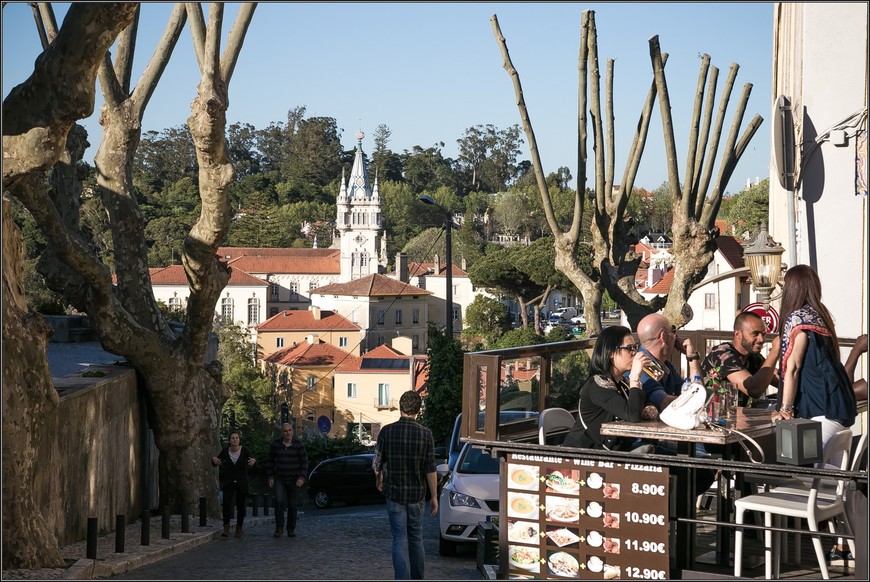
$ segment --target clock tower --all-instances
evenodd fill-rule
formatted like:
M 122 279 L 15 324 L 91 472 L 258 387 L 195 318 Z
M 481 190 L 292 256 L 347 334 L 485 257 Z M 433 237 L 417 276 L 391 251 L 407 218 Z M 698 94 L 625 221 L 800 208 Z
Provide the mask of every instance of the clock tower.
M 376 178 L 372 188 L 369 183 L 367 168 L 362 149 L 363 132 L 358 130 L 356 134 L 357 144 L 354 161 L 349 179 L 346 183 L 343 171 L 340 190 L 337 200 L 337 210 L 336 227 L 339 233 L 341 254 L 340 259 L 341 281 L 349 281 L 378 273 L 380 240 L 382 229 L 381 202 Z

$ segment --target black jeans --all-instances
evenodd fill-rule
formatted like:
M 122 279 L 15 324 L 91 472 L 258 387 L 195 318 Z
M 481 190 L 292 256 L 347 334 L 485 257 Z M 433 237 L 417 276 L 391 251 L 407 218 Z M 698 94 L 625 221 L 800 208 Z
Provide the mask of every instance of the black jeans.
M 247 493 L 237 482 L 233 482 L 226 485 L 222 488 L 223 498 L 223 521 L 224 525 L 229 525 L 232 517 L 234 500 L 237 513 L 237 526 L 242 526 L 243 524 L 246 511 L 246 501 Z
M 289 533 L 295 530 L 297 521 L 297 490 L 296 481 L 295 477 L 292 481 L 286 482 L 276 479 L 274 483 L 276 500 L 275 517 L 275 522 L 276 528 L 282 528 L 284 524 L 284 512 L 286 507 L 287 515 L 287 529 Z

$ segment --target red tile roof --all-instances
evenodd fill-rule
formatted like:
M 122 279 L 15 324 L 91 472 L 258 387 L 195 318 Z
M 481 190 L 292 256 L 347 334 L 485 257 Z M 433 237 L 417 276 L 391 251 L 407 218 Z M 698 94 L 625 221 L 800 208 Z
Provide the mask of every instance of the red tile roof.
M 420 276 L 446 276 L 447 267 L 446 261 L 438 266 L 437 274 L 435 271 L 436 266 L 435 262 L 423 263 L 409 262 L 408 267 L 409 277 Z M 468 273 L 455 264 L 451 264 L 451 268 L 452 275 L 456 277 L 467 277 Z
M 645 291 L 647 293 L 664 295 L 669 293 L 674 277 L 675 268 L 670 268 L 664 275 L 660 281 Z
M 333 311 L 322 310 L 320 319 L 315 319 L 313 310 L 285 310 L 269 318 L 257 326 L 258 331 L 305 331 L 310 330 L 347 331 L 359 331 L 360 327 Z
M 357 357 L 330 344 L 318 341 L 312 344 L 305 341 L 297 345 L 281 349 L 267 356 L 263 361 L 287 366 L 308 367 L 315 367 L 319 366 L 332 367 L 357 359 Z
M 227 263 L 234 267 L 250 273 L 284 273 L 317 274 L 340 274 L 340 256 L 338 251 L 332 251 L 332 255 L 324 256 L 261 256 L 245 255 L 231 259 Z M 306 249 L 310 250 L 321 250 L 319 249 Z
M 408 296 L 431 295 L 431 292 L 393 279 L 379 274 L 374 274 L 346 283 L 337 283 L 328 285 L 312 290 L 311 294 L 349 296 L 379 297 L 394 296 Z
M 310 258 L 323 257 L 340 254 L 339 249 L 325 248 L 272 248 L 250 247 L 219 247 L 215 253 L 225 260 L 237 258 L 243 256 L 265 257 L 272 256 L 295 257 L 306 257 Z
M 745 266 L 744 259 L 744 250 L 742 245 L 739 240 L 731 236 L 722 235 L 716 238 L 718 249 L 725 259 L 733 269 L 740 268 Z
M 367 360 L 371 362 L 377 360 L 403 360 L 407 361 L 415 356 L 407 356 L 402 354 L 386 344 L 383 344 L 361 356 L 354 361 L 347 361 L 339 367 L 339 371 L 343 372 L 376 373 L 380 374 L 384 373 L 397 374 L 410 374 L 408 369 L 385 367 L 380 368 L 376 367 L 370 367 L 362 368 L 364 360 Z
M 187 286 L 188 282 L 182 265 L 171 265 L 171 266 L 159 268 L 149 268 L 152 285 L 180 285 Z M 269 286 L 267 282 L 251 275 L 244 271 L 236 268 L 231 268 L 231 276 L 228 285 L 235 286 L 259 286 L 264 287 Z

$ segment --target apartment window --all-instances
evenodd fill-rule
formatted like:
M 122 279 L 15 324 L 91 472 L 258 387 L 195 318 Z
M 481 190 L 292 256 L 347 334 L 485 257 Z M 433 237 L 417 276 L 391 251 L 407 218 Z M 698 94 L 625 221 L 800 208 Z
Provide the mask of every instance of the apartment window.
M 248 301 L 248 325 L 254 325 L 259 322 L 259 300 L 256 298 L 250 298 Z
M 357 384 L 355 383 L 347 383 L 347 398 L 357 398 Z
M 705 293 L 704 297 L 705 301 L 705 309 L 712 310 L 716 308 L 716 298 L 714 293 Z
M 290 300 L 292 301 L 296 301 L 298 296 L 299 288 L 299 283 L 297 282 L 293 282 L 291 283 L 290 284 L 290 293 L 291 295 Z
M 454 307 L 452 310 L 452 318 L 453 322 L 457 322 L 459 319 L 459 309 Z
M 420 309 L 416 308 L 412 310 L 412 323 L 415 324 L 419 324 L 420 322 Z
M 283 337 L 280 337 L 276 338 L 276 347 L 279 348 L 283 348 L 284 346 L 284 339 Z
M 348 346 L 348 338 L 344 336 L 340 336 L 339 339 L 339 347 L 344 348 Z
M 400 309 L 396 309 L 395 312 L 395 324 L 397 325 L 401 325 L 402 323 L 402 310 Z
M 317 282 L 315 281 L 311 281 L 309 284 L 309 291 L 316 289 L 318 286 Z
M 415 334 L 414 333 L 412 340 L 412 346 L 415 350 L 419 349 L 419 335 Z
M 458 285 L 452 285 L 452 293 L 454 297 L 457 297 L 459 293 L 459 289 Z
M 221 302 L 221 315 L 224 323 L 232 323 L 234 314 L 233 301 L 230 297 L 224 297 Z
M 354 309 L 351 313 L 351 319 L 352 323 L 357 324 L 358 322 L 358 310 Z
M 315 420 L 315 412 L 311 410 L 307 410 L 306 413 L 306 420 L 310 422 L 316 421 Z
M 360 261 L 361 267 L 367 267 L 368 265 L 368 260 L 369 256 L 368 253 L 363 252 L 360 257 Z
M 269 287 L 270 289 L 270 295 L 273 300 L 277 300 L 279 295 L 279 285 L 276 283 L 270 283 Z
M 390 402 L 389 389 L 389 384 L 385 383 L 378 383 L 378 406 L 389 406 Z
M 307 382 L 308 390 L 313 390 L 316 386 L 317 382 L 317 378 L 313 376 L 309 376 Z
M 177 297 L 170 297 L 169 299 L 168 306 L 170 311 L 173 311 L 182 309 L 182 304 L 181 299 Z
M 384 345 L 385 341 L 384 336 L 378 336 L 378 341 L 377 345 L 379 346 Z
M 385 310 L 378 310 L 377 315 L 377 325 L 382 326 L 384 325 L 385 314 Z

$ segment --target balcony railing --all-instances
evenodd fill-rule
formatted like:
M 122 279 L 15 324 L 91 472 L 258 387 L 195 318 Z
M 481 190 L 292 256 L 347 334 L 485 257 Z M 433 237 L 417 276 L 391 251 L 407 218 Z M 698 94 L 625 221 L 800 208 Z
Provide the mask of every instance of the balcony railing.
M 381 399 L 375 397 L 373 406 L 378 410 L 395 410 L 398 408 L 396 399 L 381 400 Z

